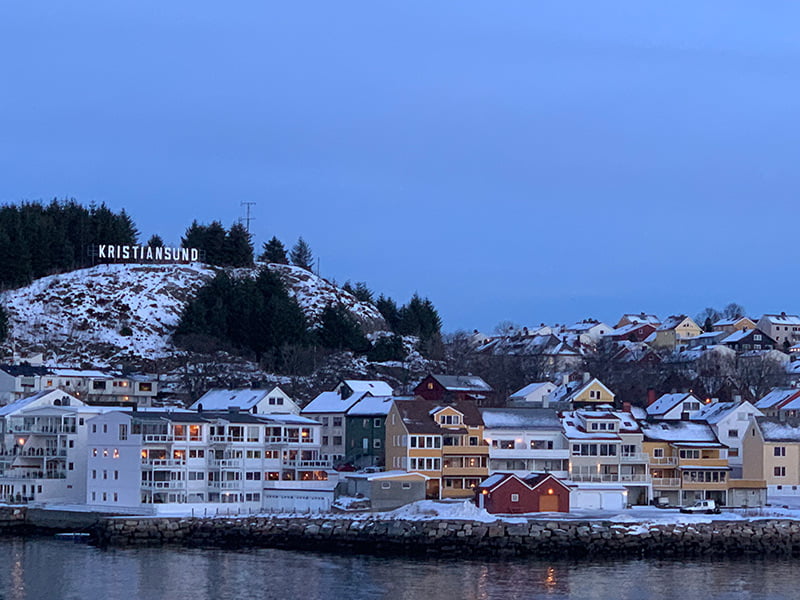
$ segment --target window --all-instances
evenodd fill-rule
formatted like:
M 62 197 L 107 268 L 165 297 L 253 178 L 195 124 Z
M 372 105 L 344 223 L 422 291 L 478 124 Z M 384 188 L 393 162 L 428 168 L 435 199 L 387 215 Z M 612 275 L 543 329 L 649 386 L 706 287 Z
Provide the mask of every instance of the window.
M 373 442 L 373 448 L 378 449 L 380 449 L 382 445 L 382 441 L 379 439 L 374 439 Z
M 363 438 L 362 439 L 362 449 L 368 449 L 369 445 L 369 438 L 365 438 L 367 437 Z
M 73 440 L 69 440 L 68 445 L 69 448 L 74 448 L 75 441 Z
M 408 482 L 402 482 L 401 486 L 403 490 L 404 489 L 411 489 L 411 484 Z
M 74 464 L 75 463 L 72 462 L 68 463 L 68 470 L 72 471 L 73 469 L 74 471 Z
M 476 436 L 471 436 L 469 439 L 469 445 L 472 446 L 478 446 L 479 444 L 479 438 Z
M 105 501 L 107 501 L 107 493 L 105 492 L 103 492 L 102 496 L 102 500 Z
M 116 470 L 114 472 L 114 479 L 117 480 L 119 479 L 119 472 L 120 471 Z
M 373 427 L 377 428 L 382 426 L 382 420 L 379 418 L 375 418 L 373 421 Z
M 112 455 L 114 459 L 116 459 L 120 457 L 119 449 L 115 448 Z
M 92 456 L 95 457 L 98 455 L 98 450 L 97 448 L 93 448 L 92 451 Z
M 511 494 L 511 502 L 519 502 L 519 494 L 515 493 L 513 494 Z
M 682 459 L 700 459 L 700 450 L 679 450 L 679 457 Z
M 113 495 L 113 499 L 115 503 L 116 502 L 118 501 L 118 493 L 115 492 Z
M 342 425 L 342 417 L 333 417 L 332 422 L 333 427 L 341 427 Z
M 97 433 L 97 426 L 98 425 L 94 424 L 92 426 L 92 433 Z
M 103 426 L 103 433 L 108 433 L 108 426 L 109 425 L 105 424 Z
M 774 476 L 777 477 L 785 477 L 786 475 L 786 467 L 784 466 L 778 466 L 774 467 Z
M 321 444 L 324 445 L 328 445 L 329 441 L 329 436 L 322 436 L 322 440 Z
M 341 445 L 342 443 L 342 436 L 333 436 L 333 445 Z
M 108 474 L 107 470 L 103 470 L 103 479 L 106 480 L 108 479 Z
M 107 448 L 104 448 L 103 451 L 103 457 L 108 457 L 109 453 Z
M 391 482 L 382 482 L 381 485 L 381 489 L 382 489 L 386 490 L 391 488 Z
M 736 429 L 732 429 L 728 431 L 728 436 L 732 438 L 738 438 L 739 436 L 739 431 Z
M 774 456 L 778 457 L 782 457 L 786 456 L 786 448 L 777 446 L 773 449 Z
M 261 473 L 259 472 L 246 472 L 246 476 L 245 479 L 249 481 L 260 481 L 261 479 Z
M 148 382 L 140 382 L 139 385 L 139 391 L 144 392 L 151 392 L 152 390 L 152 383 Z
M 92 479 L 96 479 L 97 477 L 97 472 L 96 470 L 92 470 Z
M 321 419 L 322 425 L 327 427 L 329 424 L 329 417 L 323 416 Z

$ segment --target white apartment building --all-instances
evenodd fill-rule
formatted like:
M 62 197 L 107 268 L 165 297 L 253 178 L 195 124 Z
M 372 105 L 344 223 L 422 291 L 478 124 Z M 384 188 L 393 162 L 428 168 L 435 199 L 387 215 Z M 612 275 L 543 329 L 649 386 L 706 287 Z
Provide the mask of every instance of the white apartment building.
M 190 410 L 205 411 L 226 411 L 234 408 L 241 411 L 261 414 L 282 413 L 300 415 L 300 409 L 293 399 L 278 386 L 270 388 L 258 389 L 246 388 L 230 389 L 212 388 L 190 406 Z
M 32 502 L 82 503 L 86 495 L 86 422 L 109 408 L 88 406 L 78 399 L 60 390 L 50 390 L 41 392 L 0 408 L 0 501 L 13 502 Z
M 334 481 L 329 481 L 329 462 L 320 458 L 320 425 L 316 421 L 293 415 L 264 415 L 238 412 L 148 411 L 106 413 L 91 420 L 87 436 L 86 503 L 104 508 L 217 503 L 235 505 L 238 510 L 262 510 L 285 505 L 287 498 L 299 510 L 318 510 L 327 508 L 333 500 Z
M 484 424 L 484 439 L 489 446 L 489 472 L 512 472 L 523 477 L 532 472 L 552 472 L 556 477 L 564 478 L 568 477 L 570 452 L 567 440 L 562 431 L 561 423 L 556 410 L 543 408 L 482 408 L 481 412 Z

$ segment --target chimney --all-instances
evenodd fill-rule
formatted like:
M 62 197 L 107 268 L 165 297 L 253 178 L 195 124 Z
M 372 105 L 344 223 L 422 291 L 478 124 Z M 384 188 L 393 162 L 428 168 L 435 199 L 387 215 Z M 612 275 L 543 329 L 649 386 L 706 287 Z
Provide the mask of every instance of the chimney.
M 742 398 L 743 397 L 739 394 L 734 394 L 733 397 L 733 401 L 736 402 L 741 402 Z
M 568 374 L 564 374 L 563 376 L 562 374 L 562 385 L 568 385 L 569 383 L 569 376 Z
M 627 413 L 632 414 L 632 406 L 630 402 L 623 402 L 622 406 L 623 412 Z
M 584 384 L 589 383 L 589 382 L 591 379 L 590 373 L 586 372 L 584 372 L 583 375 L 583 382 Z
M 647 391 L 647 404 L 645 405 L 649 406 L 653 404 L 656 400 L 656 393 L 654 388 L 648 388 Z

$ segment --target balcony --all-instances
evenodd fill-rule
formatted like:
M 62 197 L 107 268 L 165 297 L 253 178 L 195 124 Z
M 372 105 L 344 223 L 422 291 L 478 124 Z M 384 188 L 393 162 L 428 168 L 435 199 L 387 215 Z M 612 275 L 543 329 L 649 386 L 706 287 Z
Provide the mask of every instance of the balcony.
M 142 458 L 141 461 L 142 465 L 157 468 L 161 467 L 163 468 L 182 467 L 186 465 L 186 461 L 182 459 L 154 459 Z
M 243 467 L 243 459 L 239 458 L 229 458 L 225 459 L 209 459 L 208 463 L 210 467 L 214 468 L 229 469 L 239 469 Z
M 59 479 L 66 479 L 66 471 L 50 471 L 44 472 L 40 471 L 34 472 L 21 472 L 17 469 L 9 469 L 1 473 L 0 476 L 4 479 L 26 480 Z
M 442 455 L 488 455 L 490 452 L 490 447 L 484 444 L 482 445 L 464 445 L 442 446 Z
M 44 425 L 36 425 L 28 426 L 12 425 L 9 429 L 7 433 L 18 435 L 21 434 L 42 434 L 46 435 L 67 434 L 72 434 L 76 433 L 76 426 L 56 425 L 52 426 Z
M 650 457 L 648 453 L 638 452 L 631 453 L 621 453 L 620 458 L 621 462 L 626 463 L 647 463 L 650 461 Z
M 167 442 L 169 443 L 174 442 L 174 434 L 145 434 L 143 437 L 143 441 L 146 443 L 160 443 Z
M 570 473 L 569 478 L 577 482 L 604 482 L 627 483 L 636 483 L 649 484 L 652 478 L 646 474 L 607 474 L 595 473 L 591 474 L 587 473 Z
M 237 490 L 242 489 L 243 485 L 243 480 L 231 480 L 229 481 L 208 481 L 208 487 L 211 488 L 225 490 Z
M 628 474 L 624 473 L 619 475 L 619 481 L 625 483 L 643 483 L 647 484 L 651 483 L 651 479 L 650 475 L 646 474 Z
M 331 468 L 331 462 L 326 460 L 304 460 L 288 459 L 283 461 L 283 466 L 294 468 Z
M 653 478 L 652 483 L 654 488 L 667 489 L 679 489 L 681 482 L 679 478 Z
M 504 449 L 492 447 L 489 452 L 490 458 L 505 459 L 549 459 L 558 460 L 569 459 L 571 451 L 567 448 L 553 449 L 534 449 L 524 448 Z
M 678 457 L 651 457 L 649 460 L 651 466 L 676 466 L 678 463 Z
M 158 490 L 163 489 L 185 489 L 186 485 L 186 481 L 178 480 L 172 481 L 141 481 L 141 489 L 154 489 Z

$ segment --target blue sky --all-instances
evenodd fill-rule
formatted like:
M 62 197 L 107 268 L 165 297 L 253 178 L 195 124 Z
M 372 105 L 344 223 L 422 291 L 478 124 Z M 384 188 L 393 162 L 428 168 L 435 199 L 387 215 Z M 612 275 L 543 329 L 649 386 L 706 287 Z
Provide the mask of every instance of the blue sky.
M 252 230 L 259 245 L 274 234 L 290 245 L 302 234 L 320 259 L 324 277 L 361 281 L 404 302 L 415 290 L 433 299 L 448 329 L 490 329 L 502 319 L 528 324 L 593 317 L 613 321 L 623 312 L 689 313 L 736 300 L 753 313 L 799 310 L 796 258 L 800 140 L 800 35 L 800 4 L 789 2 L 676 1 L 476 2 L 183 2 L 33 2 L 11 0 L 0 5 L 0 202 L 71 197 L 128 209 L 144 234 L 177 241 L 190 220 L 233 222 L 244 213 L 240 201 L 256 201 Z

